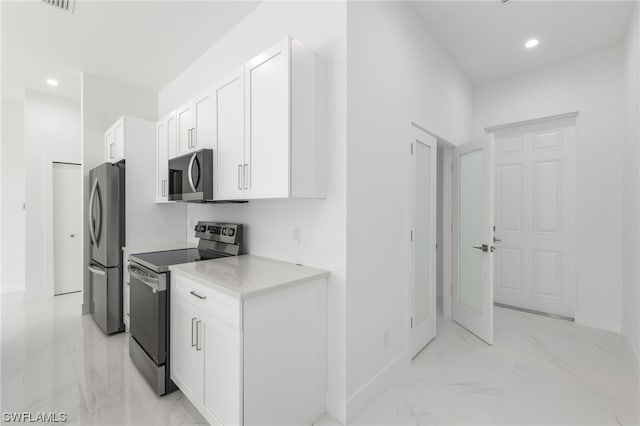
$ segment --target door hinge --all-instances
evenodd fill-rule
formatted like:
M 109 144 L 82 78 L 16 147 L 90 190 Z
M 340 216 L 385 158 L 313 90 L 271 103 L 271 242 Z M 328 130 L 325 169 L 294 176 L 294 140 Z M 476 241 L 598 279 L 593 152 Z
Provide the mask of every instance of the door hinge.
M 412 156 L 413 154 L 413 143 L 411 143 L 410 145 L 410 149 Z
M 413 317 L 410 317 L 410 328 L 413 328 Z
M 410 230 L 410 241 L 413 241 L 413 230 Z

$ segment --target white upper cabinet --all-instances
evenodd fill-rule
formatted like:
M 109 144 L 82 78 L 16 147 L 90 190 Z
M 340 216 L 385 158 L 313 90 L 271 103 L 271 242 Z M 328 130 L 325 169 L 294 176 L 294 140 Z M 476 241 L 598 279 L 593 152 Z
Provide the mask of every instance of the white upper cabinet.
M 244 172 L 244 187 L 247 191 L 247 198 L 287 198 L 290 194 L 289 176 L 290 132 L 290 98 L 291 94 L 290 79 L 290 64 L 291 56 L 290 41 L 286 40 L 273 47 L 250 61 L 245 65 L 246 105 L 245 113 L 246 133 L 245 151 L 249 154 L 245 160 L 247 166 Z
M 244 82 L 244 66 L 231 74 L 214 86 L 213 91 L 216 108 L 215 119 L 216 125 L 214 156 L 216 174 L 215 179 L 215 199 L 230 200 L 244 199 L 243 176 L 245 166 L 245 149 Z
M 213 87 L 216 106 L 216 192 L 213 199 L 220 200 L 300 197 L 305 198 L 324 198 L 326 194 L 326 65 L 319 55 L 288 37 L 246 63 L 243 71 L 238 70 Z M 244 132 L 239 128 L 243 122 Z
M 105 133 L 104 140 L 105 138 L 105 161 L 113 163 L 119 162 L 125 158 L 124 135 L 124 117 L 122 117 L 114 123 Z
M 175 155 L 182 155 L 197 150 L 207 148 L 213 148 L 214 144 L 215 126 L 214 116 L 215 112 L 215 105 L 209 89 L 177 109 L 177 151 Z
M 168 197 L 169 185 L 168 178 L 168 159 L 176 155 L 177 151 L 177 121 L 176 110 L 169 114 L 157 122 L 156 127 L 156 203 L 168 203 Z

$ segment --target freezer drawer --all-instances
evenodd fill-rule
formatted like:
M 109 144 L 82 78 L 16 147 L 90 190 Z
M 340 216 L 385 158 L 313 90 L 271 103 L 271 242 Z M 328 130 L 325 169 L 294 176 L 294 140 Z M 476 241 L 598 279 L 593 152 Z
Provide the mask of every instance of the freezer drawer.
M 121 267 L 115 267 L 107 268 L 93 261 L 88 266 L 90 273 L 90 295 L 91 299 L 90 312 L 96 323 L 106 335 L 124 331 L 124 325 L 122 319 L 122 304 Z

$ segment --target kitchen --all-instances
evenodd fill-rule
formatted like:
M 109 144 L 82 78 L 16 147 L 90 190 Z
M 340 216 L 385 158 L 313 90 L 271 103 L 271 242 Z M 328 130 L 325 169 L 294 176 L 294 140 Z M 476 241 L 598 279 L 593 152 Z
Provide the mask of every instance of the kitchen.
M 3 30 L 21 35 L 14 47 L 3 35 L 3 63 L 23 63 L 30 72 L 2 74 L 24 90 L 3 106 L 3 142 L 7 116 L 31 125 L 13 131 L 12 138 L 24 138 L 24 146 L 3 146 L 3 200 L 8 176 L 22 163 L 28 190 L 13 187 L 15 229 L 22 219 L 25 237 L 15 237 L 3 214 L 3 287 L 24 295 L 24 300 L 3 294 L 3 410 L 43 411 L 63 407 L 80 423 L 127 424 L 206 423 L 259 424 L 252 413 L 260 413 L 263 423 L 309 424 L 324 412 L 317 424 L 394 424 L 393 413 L 418 412 L 411 404 L 389 402 L 389 385 L 413 381 L 405 376 L 417 365 L 438 365 L 438 337 L 413 362 L 407 353 L 413 319 L 410 306 L 408 169 L 413 122 L 455 146 L 483 136 L 485 127 L 580 110 L 581 125 L 603 123 L 578 152 L 592 156 L 577 170 L 585 176 L 597 163 L 602 186 L 592 192 L 600 204 L 622 206 L 622 194 L 602 189 L 622 187 L 622 172 L 610 162 L 622 152 L 622 142 L 610 144 L 605 165 L 595 162 L 595 140 L 616 121 L 608 116 L 599 121 L 570 102 L 551 102 L 522 114 L 496 106 L 492 116 L 484 85 L 470 80 L 451 57 L 456 49 L 428 31 L 439 27 L 417 10 L 434 2 L 271 2 L 119 3 L 117 7 L 98 2 L 76 2 L 73 15 L 40 2 L 2 5 Z M 596 261 L 582 255 L 582 291 L 574 321 L 612 335 L 591 337 L 624 359 L 618 364 L 628 368 L 634 356 L 625 337 L 634 342 L 634 286 L 622 279 L 622 232 L 595 209 L 580 208 L 579 222 L 591 226 L 580 234 L 582 248 L 598 242 L 612 248 Z M 274 364 L 273 376 L 251 381 L 249 363 L 245 380 L 216 373 L 235 390 L 221 394 L 207 386 L 208 324 L 223 324 L 231 351 L 220 353 L 236 372 L 244 349 L 251 363 L 249 336 L 264 323 L 252 317 L 252 303 L 298 290 L 314 293 L 315 304 L 291 303 L 276 310 L 307 306 L 290 316 L 326 318 L 316 332 L 299 335 L 310 345 L 262 347 Z M 115 316 L 115 333 L 106 337 L 92 317 L 91 262 L 100 201 L 90 172 L 104 163 L 118 164 L 123 158 L 126 177 L 123 256 L 120 263 L 122 308 Z M 66 162 L 82 165 L 81 229 L 70 233 L 82 236 L 82 275 L 78 293 L 53 297 L 56 258 L 49 223 L 51 167 Z M 164 287 L 181 303 L 181 332 L 171 337 L 171 317 L 163 323 L 170 342 L 181 338 L 183 352 L 167 354 L 196 368 L 167 372 L 135 338 L 135 287 L 153 298 L 162 293 L 159 276 L 167 270 Z M 598 111 L 590 104 L 597 96 L 583 90 L 593 112 L 618 108 L 625 92 L 613 83 L 622 64 L 621 38 L 594 46 L 596 53 L 571 68 L 577 82 L 572 94 L 589 86 L 606 92 Z M 251 97 L 251 69 L 279 52 L 305 48 L 317 59 L 320 73 L 311 66 L 285 69 L 291 79 L 320 95 L 292 99 L 309 105 L 264 108 L 285 84 L 271 76 L 255 74 L 261 90 Z M 318 380 L 306 407 L 282 409 L 276 392 L 269 393 L 277 375 L 283 388 L 302 379 L 304 371 Z M 196 254 L 193 260 L 221 249 L 226 258 L 182 264 L 147 259 L 145 254 L 178 250 Z M 56 19 L 66 23 L 56 30 L 70 45 L 57 47 L 33 27 Z M 20 261 L 10 248 L 43 259 L 43 267 L 25 267 L 21 276 L 6 266 Z M 253 125 L 258 132 L 276 132 L 285 145 L 251 145 Z M 277 285 L 270 291 L 247 295 L 228 286 L 237 278 L 256 286 Z M 468 412 L 449 411 L 450 418 L 470 425 L 481 408 L 472 404 Z M 314 345 L 320 358 L 276 359 Z M 493 15 L 531 2 L 491 2 Z M 610 19 L 624 29 L 631 12 L 621 6 Z M 290 281 L 296 269 L 315 274 L 316 281 L 298 277 L 299 284 L 277 286 Z M 21 77 L 44 84 L 45 78 L 59 78 L 59 87 L 28 86 Z M 162 376 L 166 387 L 172 380 L 181 390 L 156 397 Z M 300 332 L 295 323 L 273 315 L 282 331 Z M 263 267 L 262 280 L 278 269 L 277 278 L 257 283 L 250 270 Z M 255 99 L 256 107 L 276 118 L 260 121 L 250 106 Z M 505 347 L 500 327 L 497 322 L 494 348 Z M 599 291 L 602 274 L 612 283 L 609 294 Z M 201 178 L 211 159 L 211 189 Z M 64 317 L 60 322 L 39 319 L 38 312 Z M 260 392 L 262 402 L 276 400 L 270 408 L 255 402 L 252 392 Z M 459 327 L 454 330 L 468 341 L 480 341 Z M 358 417 L 379 409 L 390 417 Z M 297 146 L 296 130 L 312 134 Z M 541 36 L 540 50 L 523 54 L 542 55 L 548 45 Z M 208 308 L 213 300 L 228 301 L 224 308 Z M 76 35 L 100 33 L 85 44 Z M 444 384 L 438 389 L 446 396 L 456 386 Z M 623 388 L 634 376 L 615 377 Z M 249 267 L 243 260 L 247 254 L 258 262 Z M 311 413 L 293 420 L 282 420 L 303 411 Z M 615 127 L 613 141 L 622 140 L 622 131 Z M 70 52 L 75 52 L 84 62 L 74 64 Z M 318 362 L 313 368 L 303 368 L 301 361 Z M 422 398 L 420 404 L 432 404 L 441 400 Z M 39 331 L 30 335 L 26 330 L 36 323 Z M 247 348 L 237 348 L 243 332 Z M 184 202 L 191 196 L 210 202 Z M 438 328 L 451 322 L 438 316 Z M 177 160 L 173 175 L 168 164 Z M 142 278 L 131 277 L 129 266 Z M 67 66 L 51 59 L 65 58 Z

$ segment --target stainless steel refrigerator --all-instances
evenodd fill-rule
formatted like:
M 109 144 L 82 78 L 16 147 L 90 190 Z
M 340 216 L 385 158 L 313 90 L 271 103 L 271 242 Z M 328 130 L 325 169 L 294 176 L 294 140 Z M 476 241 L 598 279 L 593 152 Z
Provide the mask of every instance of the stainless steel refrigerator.
M 124 331 L 124 325 L 122 317 L 122 248 L 125 243 L 125 165 L 122 161 L 115 164 L 105 163 L 90 171 L 89 184 L 90 191 L 89 209 L 90 261 L 88 267 L 90 274 L 90 312 L 95 322 L 106 335 Z

